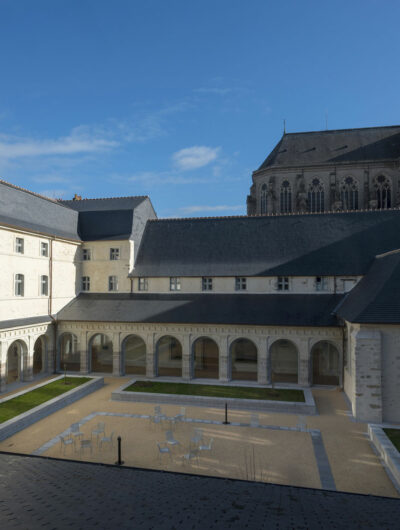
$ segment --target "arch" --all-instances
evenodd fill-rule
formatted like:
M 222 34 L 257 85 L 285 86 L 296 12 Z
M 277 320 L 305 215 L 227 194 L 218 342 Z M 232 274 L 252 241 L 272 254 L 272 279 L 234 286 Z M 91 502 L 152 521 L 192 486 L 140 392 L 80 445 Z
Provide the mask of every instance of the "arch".
M 271 369 L 271 376 L 272 382 L 281 382 L 298 383 L 298 350 L 296 346 L 291 340 L 281 339 L 274 342 L 270 347 Z
M 90 338 L 89 347 L 91 366 L 91 372 L 112 373 L 113 369 L 113 344 L 109 337 L 106 334 L 98 333 Z
M 377 205 L 377 209 L 386 209 L 391 208 L 391 183 L 388 177 L 384 175 L 378 175 L 374 180 L 374 187 L 376 195 Z
M 231 372 L 231 380 L 244 380 L 257 381 L 258 377 L 257 356 L 257 347 L 251 340 L 244 338 L 238 338 L 232 343 L 230 348 Z
M 340 375 L 340 355 L 336 346 L 327 341 L 319 341 L 313 346 L 311 351 L 312 365 L 312 383 L 320 385 L 339 385 Z
M 356 179 L 351 176 L 346 176 L 342 181 L 340 187 L 340 199 L 342 202 L 342 206 L 344 210 L 357 210 L 359 206 L 359 196 L 358 183 Z
M 157 341 L 156 348 L 156 365 L 157 369 L 156 372 L 158 376 L 167 376 L 182 377 L 182 347 L 180 342 L 173 336 L 166 335 L 162 337 Z
M 33 356 L 33 376 L 47 371 L 46 367 L 47 339 L 46 335 L 40 335 L 36 340 L 34 345 Z
M 322 183 L 319 178 L 314 178 L 311 183 L 309 187 L 308 196 L 308 208 L 310 212 L 324 212 L 324 187 Z
M 25 365 L 28 348 L 25 342 L 19 339 L 13 342 L 9 347 L 7 351 L 6 372 L 6 383 L 9 384 L 14 383 L 23 379 L 23 365 Z
M 288 180 L 284 180 L 281 185 L 280 192 L 280 209 L 281 213 L 291 213 L 292 211 L 292 190 L 290 184 Z
M 264 183 L 261 188 L 260 201 L 260 213 L 262 214 L 266 214 L 267 212 L 267 196 L 268 192 L 267 185 Z
M 146 345 L 143 339 L 137 335 L 128 335 L 124 340 L 122 344 L 122 349 L 125 374 L 129 374 L 146 375 Z
M 194 378 L 212 378 L 219 379 L 219 349 L 217 343 L 212 339 L 208 337 L 199 337 L 193 344 L 192 350 L 193 352 L 193 374 Z
M 77 336 L 71 333 L 67 332 L 62 334 L 59 338 L 60 364 L 60 369 L 70 371 L 80 371 L 80 353 L 77 346 Z

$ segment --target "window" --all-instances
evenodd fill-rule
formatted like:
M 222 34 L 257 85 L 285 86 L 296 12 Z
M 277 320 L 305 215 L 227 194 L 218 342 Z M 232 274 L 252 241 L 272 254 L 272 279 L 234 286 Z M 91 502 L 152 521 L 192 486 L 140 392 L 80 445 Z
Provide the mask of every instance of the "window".
M 181 285 L 180 278 L 178 277 L 171 277 L 170 280 L 170 291 L 178 291 L 181 289 Z
M 83 261 L 90 261 L 91 259 L 91 249 L 82 249 L 82 257 Z M 111 257 L 110 258 L 111 260 Z
M 376 194 L 377 206 L 378 209 L 386 209 L 391 208 L 391 185 L 389 179 L 383 175 L 379 175 L 374 181 L 374 186 Z
M 15 243 L 15 252 L 17 253 L 24 254 L 24 239 L 22 238 L 16 238 Z
M 15 296 L 24 296 L 24 275 L 22 274 L 16 274 L 15 277 Z
M 138 280 L 138 290 L 141 291 L 147 291 L 148 289 L 148 279 L 145 277 L 139 277 Z
M 236 277 L 235 280 L 235 290 L 238 291 L 246 290 L 247 289 L 247 285 L 246 278 L 244 277 Z
M 358 184 L 356 180 L 352 177 L 348 175 L 342 182 L 340 190 L 340 198 L 342 202 L 342 206 L 344 210 L 358 210 Z
M 82 279 L 82 291 L 90 291 L 90 277 L 86 276 L 83 276 Z
M 210 277 L 203 277 L 202 280 L 202 291 L 212 291 L 213 289 L 213 279 Z
M 315 283 L 316 291 L 326 291 L 328 288 L 328 278 L 326 277 L 316 277 Z
M 40 287 L 40 291 L 41 295 L 46 296 L 48 296 L 48 277 L 47 275 L 43 275 L 41 276 Z
M 48 257 L 48 249 L 49 251 L 48 243 L 46 242 L 41 242 L 40 249 L 40 253 L 42 257 Z
M 348 279 L 344 279 L 342 280 L 343 284 L 343 291 L 345 292 L 349 292 L 354 286 L 356 282 L 355 280 Z
M 281 186 L 280 195 L 280 209 L 281 213 L 291 213 L 292 211 L 292 194 L 290 184 L 286 179 L 282 184 Z
M 110 260 L 119 260 L 120 258 L 120 249 L 118 248 L 110 248 Z
M 314 178 L 309 188 L 308 197 L 308 208 L 310 212 L 324 212 L 324 190 L 323 185 L 318 178 Z
M 260 211 L 261 214 L 266 214 L 267 212 L 267 185 L 265 184 L 263 184 L 261 188 L 261 192 Z
M 279 291 L 288 291 L 289 289 L 289 279 L 290 278 L 286 277 L 279 276 L 278 278 L 277 287 Z
M 117 291 L 118 289 L 118 280 L 117 276 L 109 276 L 108 289 L 110 291 Z

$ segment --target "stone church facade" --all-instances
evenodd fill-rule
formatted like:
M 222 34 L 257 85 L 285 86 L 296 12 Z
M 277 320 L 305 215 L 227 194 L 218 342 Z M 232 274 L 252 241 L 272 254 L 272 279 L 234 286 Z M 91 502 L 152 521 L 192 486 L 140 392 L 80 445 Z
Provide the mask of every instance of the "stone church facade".
M 248 200 L 250 216 L 180 219 L 158 219 L 149 198 L 140 196 L 116 198 L 54 201 L 0 180 L 0 393 L 42 374 L 66 370 L 72 373 L 97 373 L 146 378 L 171 377 L 186 381 L 197 380 L 300 387 L 316 385 L 340 386 L 347 395 L 354 415 L 358 420 L 400 422 L 400 212 L 396 205 L 400 155 L 399 127 L 286 135 L 253 176 L 252 194 Z

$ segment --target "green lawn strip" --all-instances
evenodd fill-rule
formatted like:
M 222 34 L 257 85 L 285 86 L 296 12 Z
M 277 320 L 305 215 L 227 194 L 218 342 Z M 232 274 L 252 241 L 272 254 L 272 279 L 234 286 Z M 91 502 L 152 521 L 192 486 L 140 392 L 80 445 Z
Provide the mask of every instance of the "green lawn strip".
M 387 429 L 383 429 L 386 434 L 398 451 L 400 452 L 400 429 L 391 429 L 385 428 Z
M 303 391 L 294 389 L 280 389 L 224 386 L 210 385 L 175 383 L 159 382 L 141 381 L 137 381 L 125 389 L 126 391 L 186 395 L 227 398 L 251 399 L 281 401 L 296 402 L 305 402 Z
M 0 424 L 37 406 L 77 387 L 91 380 L 91 378 L 81 377 L 66 377 L 67 384 L 64 383 L 64 378 L 55 381 L 9 400 L 3 403 L 0 403 Z

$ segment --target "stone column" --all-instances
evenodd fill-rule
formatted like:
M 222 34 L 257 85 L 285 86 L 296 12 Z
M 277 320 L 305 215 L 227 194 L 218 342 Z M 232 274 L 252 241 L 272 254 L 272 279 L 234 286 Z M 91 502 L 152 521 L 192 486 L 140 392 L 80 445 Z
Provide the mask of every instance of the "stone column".
M 113 333 L 111 336 L 113 347 L 113 367 L 112 376 L 118 377 L 122 375 L 122 363 L 121 354 L 120 333 Z
M 298 342 L 298 384 L 305 387 L 309 387 L 311 384 L 311 362 L 309 344 L 309 338 L 301 338 Z
M 182 380 L 189 381 L 192 377 L 191 346 L 191 335 L 188 334 L 183 337 L 182 344 Z
M 228 346 L 229 340 L 228 336 L 222 336 L 219 342 L 219 382 L 227 382 L 231 380 L 230 373 L 230 369 L 229 348 Z
M 34 348 L 35 340 L 33 336 L 29 336 L 28 341 L 28 348 L 27 352 L 23 352 L 21 356 L 22 380 L 28 382 L 33 380 L 33 364 Z
M 354 332 L 352 342 L 354 365 L 355 370 L 353 375 L 354 379 L 353 414 L 357 420 L 375 423 L 382 423 L 382 394 L 381 379 L 382 375 L 381 366 L 381 333 L 377 330 L 361 327 L 359 330 Z
M 78 351 L 80 351 L 80 374 L 88 374 L 90 369 L 89 356 L 90 353 L 88 349 L 88 332 L 82 332 L 77 338 L 77 343 Z
M 156 361 L 155 352 L 155 343 L 153 334 L 148 334 L 146 342 L 146 377 L 151 378 L 156 377 L 157 373 Z
M 268 339 L 262 339 L 257 342 L 258 351 L 257 360 L 257 368 L 258 372 L 257 377 L 258 383 L 264 385 L 268 384 L 268 364 L 267 360 L 268 356 Z
M 5 341 L 1 341 L 0 344 L 0 392 L 4 392 L 6 389 L 6 364 L 8 347 L 8 343 Z

